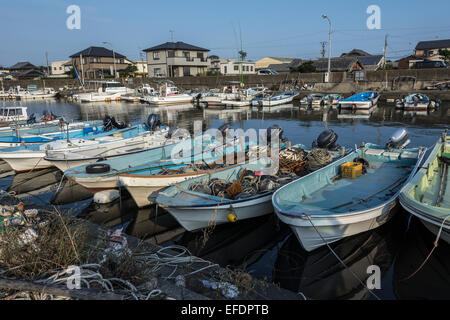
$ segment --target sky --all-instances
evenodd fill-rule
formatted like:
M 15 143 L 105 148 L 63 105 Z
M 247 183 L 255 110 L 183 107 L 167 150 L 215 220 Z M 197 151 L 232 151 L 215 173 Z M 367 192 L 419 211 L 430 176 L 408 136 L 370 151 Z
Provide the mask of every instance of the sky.
M 393 60 L 410 55 L 419 40 L 450 39 L 450 23 L 448 16 L 450 9 L 450 0 L 369 0 L 317 0 L 313 1 L 295 0 L 229 0 L 225 1 L 209 0 L 174 0 L 166 1 L 144 0 L 13 0 L 0 0 L 0 65 L 10 66 L 19 61 L 28 61 L 36 65 L 46 65 L 46 51 L 49 61 L 66 60 L 69 56 L 90 46 L 107 46 L 101 43 L 107 41 L 113 46 L 115 51 L 135 60 L 144 58 L 142 50 L 171 40 L 184 42 L 212 50 L 208 53 L 225 58 L 237 58 L 241 45 L 249 60 L 257 60 L 265 56 L 310 59 L 320 58 L 321 41 L 328 41 L 329 23 L 320 16 L 327 13 L 332 23 L 332 56 L 338 56 L 355 48 L 361 49 L 373 54 L 383 54 L 386 33 L 388 37 L 387 57 Z M 65 24 L 70 15 L 65 11 L 69 5 L 78 5 L 81 11 L 81 29 L 69 30 Z M 366 23 L 370 15 L 366 11 L 370 5 L 377 5 L 380 9 L 381 29 L 369 30 Z

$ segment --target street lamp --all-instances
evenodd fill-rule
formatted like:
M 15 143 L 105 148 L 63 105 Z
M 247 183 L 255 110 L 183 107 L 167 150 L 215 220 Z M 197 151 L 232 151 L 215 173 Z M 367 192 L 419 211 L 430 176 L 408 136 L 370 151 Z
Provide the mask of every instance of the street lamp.
M 115 54 L 114 49 L 111 43 L 107 42 L 103 42 L 103 44 L 109 44 L 111 46 L 113 54 L 114 68 L 114 78 L 116 78 L 117 77 L 116 64 Z
M 331 21 L 327 15 L 323 14 L 322 17 L 323 19 L 327 19 L 329 23 L 329 42 L 328 59 L 328 75 L 330 74 L 331 70 L 331 40 L 332 28 Z

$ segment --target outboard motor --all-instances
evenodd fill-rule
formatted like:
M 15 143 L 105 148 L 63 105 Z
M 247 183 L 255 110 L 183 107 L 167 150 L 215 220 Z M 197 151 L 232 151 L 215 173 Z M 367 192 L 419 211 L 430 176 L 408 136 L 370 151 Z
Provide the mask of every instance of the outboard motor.
M 339 145 L 336 144 L 337 138 L 338 140 L 338 135 L 331 129 L 323 131 L 318 137 L 317 140 L 313 141 L 312 146 L 314 148 L 321 148 L 329 150 L 335 151 L 339 149 Z
M 403 129 L 398 129 L 391 137 L 388 141 L 386 145 L 386 148 L 390 150 L 393 149 L 402 149 L 409 145 L 411 141 L 409 138 L 408 131 L 407 133 L 406 129 L 402 128 Z
M 123 129 L 127 127 L 127 124 L 123 123 L 125 122 L 120 121 L 116 121 L 114 116 L 111 117 L 111 122 L 114 128 L 119 129 Z
M 177 126 L 173 126 L 172 128 L 171 126 L 167 134 L 167 138 L 169 139 L 173 137 L 175 137 L 176 134 L 179 129 L 179 127 Z
M 161 125 L 160 116 L 157 114 L 150 114 L 147 119 L 146 123 L 144 124 L 147 130 L 150 131 L 154 131 L 160 127 Z
M 269 127 L 266 132 L 267 136 L 266 137 L 267 145 L 269 145 L 271 144 L 272 134 L 272 130 L 274 130 L 277 138 L 279 139 L 277 140 L 283 140 L 283 130 L 280 126 L 275 124 Z
M 228 123 L 224 123 L 226 124 L 221 125 L 218 129 L 221 133 L 224 140 L 224 142 L 227 138 L 227 135 L 230 128 L 230 124 Z
M 33 112 L 29 117 L 29 119 L 27 119 L 26 123 L 29 124 L 37 123 L 36 122 L 35 114 Z
M 103 122 L 104 130 L 108 132 L 109 131 L 113 129 L 114 128 L 112 118 L 109 116 L 105 116 L 103 120 Z

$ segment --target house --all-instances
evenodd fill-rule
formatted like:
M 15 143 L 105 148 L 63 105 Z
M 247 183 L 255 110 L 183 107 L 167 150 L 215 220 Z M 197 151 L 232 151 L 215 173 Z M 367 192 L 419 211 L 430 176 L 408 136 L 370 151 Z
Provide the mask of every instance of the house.
M 32 79 L 41 78 L 45 76 L 44 72 L 40 70 L 41 69 L 37 67 L 29 62 L 19 62 L 9 68 L 10 74 L 16 79 Z
M 348 56 L 343 57 L 331 58 L 331 72 L 351 72 L 364 70 L 364 68 L 360 61 L 358 57 Z M 324 58 L 317 60 L 313 61 L 313 64 L 317 72 L 328 72 L 328 59 Z
M 255 62 L 247 61 L 240 61 L 233 59 L 216 59 L 211 61 L 211 65 L 210 70 L 211 71 L 219 72 L 224 75 L 236 75 L 245 74 L 256 74 Z
M 426 58 L 430 60 L 441 60 L 444 58 L 439 54 L 439 50 L 443 49 L 444 50 L 450 50 L 450 38 L 445 40 L 422 41 L 416 45 L 415 50 L 415 56 L 421 58 Z
M 68 73 L 71 71 L 71 60 L 64 60 L 60 61 L 55 61 L 51 62 L 51 77 L 69 77 Z
M 273 70 L 280 74 L 285 74 L 290 73 L 293 68 L 296 68 L 300 66 L 303 62 L 303 60 L 299 59 L 293 59 L 290 63 L 274 64 L 269 65 L 268 68 Z
M 393 66 L 398 68 L 399 69 L 409 69 L 413 67 L 416 62 L 420 62 L 424 60 L 423 58 L 420 58 L 414 55 L 411 55 L 397 60 L 396 61 L 395 60 Z
M 132 62 L 126 58 L 126 56 L 103 47 L 92 46 L 70 56 L 72 64 L 77 70 L 80 75 L 84 72 L 84 79 L 102 79 L 106 76 L 114 76 L 114 69 L 118 74 L 122 70 L 126 69 Z
M 140 77 L 146 77 L 148 74 L 148 68 L 147 61 L 134 61 L 133 64 L 137 69 L 135 72 L 135 76 Z
M 295 59 L 293 58 L 286 58 L 270 57 L 266 57 L 259 60 L 257 60 L 255 64 L 256 70 L 269 68 L 271 66 L 269 65 L 282 64 L 290 63 Z
M 382 55 L 372 55 L 362 50 L 358 49 L 354 49 L 348 53 L 344 53 L 340 56 L 343 57 L 358 57 L 358 58 L 360 62 L 363 66 L 366 71 L 374 71 L 382 69 L 384 66 L 384 56 Z
M 148 73 L 150 77 L 172 77 L 195 76 L 199 74 L 204 74 L 210 66 L 210 62 L 207 58 L 207 54 L 210 50 L 199 47 L 182 42 L 166 42 L 166 43 L 143 50 L 147 55 Z

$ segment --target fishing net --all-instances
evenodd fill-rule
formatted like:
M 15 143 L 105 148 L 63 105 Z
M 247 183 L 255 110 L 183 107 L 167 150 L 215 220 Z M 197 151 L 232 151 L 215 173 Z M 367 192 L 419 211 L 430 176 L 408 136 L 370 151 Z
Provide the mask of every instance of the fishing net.
M 308 173 L 316 170 L 326 165 L 332 161 L 332 156 L 324 149 L 315 148 L 309 153 L 300 148 L 289 148 L 280 152 L 279 159 L 279 169 L 277 173 L 273 175 L 261 175 L 261 172 L 257 172 L 245 169 L 240 172 L 239 178 L 233 181 L 229 181 L 222 179 L 213 178 L 207 182 L 201 181 L 197 181 L 189 186 L 189 190 L 218 197 L 235 200 L 248 198 L 255 195 L 272 192 L 284 185 Z

